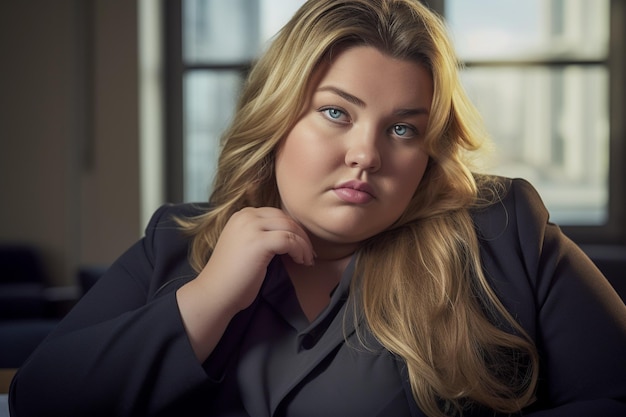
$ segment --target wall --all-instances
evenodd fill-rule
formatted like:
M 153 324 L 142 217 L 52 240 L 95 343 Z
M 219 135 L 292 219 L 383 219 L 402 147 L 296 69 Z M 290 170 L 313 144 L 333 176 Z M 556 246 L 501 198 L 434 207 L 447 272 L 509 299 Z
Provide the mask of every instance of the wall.
M 3 0 L 0 4 L 0 149 L 0 243 L 27 243 L 42 249 L 50 276 L 50 285 L 73 284 L 78 266 L 88 264 L 108 264 L 139 237 L 141 231 L 139 180 L 138 39 L 137 2 L 125 0 Z

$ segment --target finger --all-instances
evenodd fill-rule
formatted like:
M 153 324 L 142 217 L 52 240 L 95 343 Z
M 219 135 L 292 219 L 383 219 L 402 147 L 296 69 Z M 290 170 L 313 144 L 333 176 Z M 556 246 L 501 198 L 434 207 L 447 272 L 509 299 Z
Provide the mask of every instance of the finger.
M 301 226 L 296 222 L 292 219 L 288 217 L 283 217 L 281 218 L 272 218 L 264 219 L 260 220 L 259 227 L 264 231 L 278 231 L 282 230 L 295 233 L 297 234 L 305 240 L 310 243 L 309 236 Z
M 289 253 L 296 262 L 309 265 L 313 264 L 315 257 L 315 253 L 311 242 L 308 235 L 299 223 L 280 209 L 269 207 L 256 208 L 248 207 L 242 209 L 233 215 L 237 228 L 242 231 L 237 233 L 240 237 L 242 233 L 258 231 L 264 234 L 263 240 L 267 238 L 266 232 L 276 232 L 272 246 L 269 250 L 276 254 L 282 254 Z M 303 246 L 301 251 L 295 250 L 298 244 Z M 292 247 L 290 243 L 296 244 Z
M 296 263 L 308 265 L 313 265 L 315 256 L 310 241 L 304 238 L 299 234 L 292 231 L 284 230 L 274 230 L 268 231 L 264 234 L 265 243 L 269 249 L 271 251 L 276 254 L 288 254 Z
M 260 230 L 267 231 L 274 231 L 281 230 L 290 231 L 296 233 L 304 239 L 312 247 L 309 237 L 303 227 L 291 217 L 283 211 L 279 209 L 270 207 L 263 207 L 261 208 L 245 208 L 240 211 L 243 214 L 249 214 L 254 220 L 250 220 L 255 222 L 259 221 Z

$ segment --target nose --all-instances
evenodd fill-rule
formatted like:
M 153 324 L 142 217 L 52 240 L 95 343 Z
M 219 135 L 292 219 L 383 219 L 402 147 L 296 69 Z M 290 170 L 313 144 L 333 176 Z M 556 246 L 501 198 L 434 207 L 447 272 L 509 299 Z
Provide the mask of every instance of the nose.
M 352 168 L 358 168 L 365 171 L 374 172 L 380 169 L 381 165 L 381 156 L 376 133 L 373 131 L 368 132 L 356 130 L 350 135 L 352 136 L 348 142 L 348 147 L 346 151 L 345 160 L 346 165 Z

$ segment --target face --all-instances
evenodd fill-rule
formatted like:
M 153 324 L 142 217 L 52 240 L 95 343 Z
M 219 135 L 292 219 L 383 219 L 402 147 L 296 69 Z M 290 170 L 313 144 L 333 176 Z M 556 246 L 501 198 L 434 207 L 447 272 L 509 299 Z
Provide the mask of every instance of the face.
M 356 247 L 358 243 L 388 228 L 405 210 L 423 176 L 428 160 L 422 148 L 433 91 L 432 80 L 427 70 L 416 62 L 393 59 L 372 47 L 358 46 L 343 51 L 314 76 L 310 101 L 302 116 L 279 147 L 276 157 L 275 172 L 283 210 L 300 223 L 316 242 Z

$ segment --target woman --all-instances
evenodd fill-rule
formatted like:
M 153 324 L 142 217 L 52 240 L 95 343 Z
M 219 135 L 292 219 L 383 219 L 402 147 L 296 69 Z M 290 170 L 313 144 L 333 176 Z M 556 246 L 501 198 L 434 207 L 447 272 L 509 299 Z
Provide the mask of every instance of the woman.
M 226 133 L 213 193 L 208 205 L 163 206 L 153 217 L 144 238 L 119 259 L 20 370 L 11 386 L 10 405 L 15 416 L 81 415 L 132 416 L 148 415 L 275 416 L 487 416 L 516 414 L 537 416 L 623 416 L 626 412 L 626 308 L 593 264 L 552 224 L 536 192 L 526 182 L 471 174 L 464 155 L 478 149 L 482 135 L 478 118 L 459 85 L 455 57 L 440 20 L 416 0 L 310 0 L 297 12 L 253 69 L 241 97 L 234 122 Z

